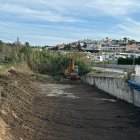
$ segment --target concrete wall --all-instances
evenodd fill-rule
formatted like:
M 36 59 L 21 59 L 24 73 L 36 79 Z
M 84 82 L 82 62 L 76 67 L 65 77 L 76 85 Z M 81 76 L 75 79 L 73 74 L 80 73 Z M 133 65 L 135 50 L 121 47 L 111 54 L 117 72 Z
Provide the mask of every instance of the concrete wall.
M 135 71 L 136 75 L 140 76 L 140 66 L 138 65 L 135 66 Z
M 123 65 L 109 64 L 94 64 L 95 67 L 104 67 L 105 66 L 107 68 L 113 68 L 120 69 L 124 69 L 124 71 L 129 70 L 135 70 L 135 65 Z
M 135 82 L 140 84 L 140 66 L 138 65 L 136 65 L 135 68 L 135 76 L 134 80 Z
M 135 90 L 131 89 L 125 81 L 124 79 L 112 77 L 98 77 L 91 75 L 87 75 L 83 77 L 82 76 L 82 80 L 88 84 L 92 86 L 93 85 L 97 87 L 97 88 L 102 90 L 118 98 L 126 101 L 140 107 L 140 92 Z

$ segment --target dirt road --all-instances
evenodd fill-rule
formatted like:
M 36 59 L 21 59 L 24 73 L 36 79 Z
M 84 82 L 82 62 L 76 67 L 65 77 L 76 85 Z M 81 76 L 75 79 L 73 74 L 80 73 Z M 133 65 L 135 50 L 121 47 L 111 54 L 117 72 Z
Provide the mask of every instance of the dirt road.
M 0 140 L 140 140 L 140 109 L 135 107 L 132 105 L 122 101 L 120 101 L 97 89 L 95 87 L 91 87 L 81 82 L 68 82 L 56 84 L 59 82 L 49 82 L 45 83 L 37 82 L 33 82 L 28 79 L 28 76 L 23 74 L 12 71 L 10 76 L 0 78 L 1 87 L 3 87 L 2 98 L 0 104 Z
M 67 84 L 43 84 L 39 86 L 41 92 L 40 96 L 35 98 L 34 103 L 34 110 L 40 120 L 39 126 L 36 129 L 33 139 L 36 140 L 95 140 L 138 140 L 140 137 L 140 109 L 136 108 L 132 105 L 117 100 L 95 88 L 89 86 L 82 83 L 81 83 L 71 85 Z

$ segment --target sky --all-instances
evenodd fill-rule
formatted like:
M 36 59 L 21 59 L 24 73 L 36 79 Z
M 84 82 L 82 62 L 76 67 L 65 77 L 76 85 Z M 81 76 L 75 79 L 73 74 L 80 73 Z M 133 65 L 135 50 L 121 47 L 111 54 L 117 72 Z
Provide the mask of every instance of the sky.
M 128 37 L 140 41 L 140 0 L 0 0 L 0 40 L 7 42 L 14 42 L 18 36 L 20 41 L 24 43 L 24 42 L 28 42 L 33 45 L 54 45 L 63 43 L 67 43 L 88 38 L 98 40 L 103 39 L 107 37 L 114 39 L 120 39 L 124 37 Z

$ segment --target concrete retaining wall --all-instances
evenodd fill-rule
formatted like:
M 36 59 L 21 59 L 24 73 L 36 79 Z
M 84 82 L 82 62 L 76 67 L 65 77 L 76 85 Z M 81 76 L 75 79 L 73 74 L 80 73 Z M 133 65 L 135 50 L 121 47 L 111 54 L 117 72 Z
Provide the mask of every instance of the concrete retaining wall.
M 124 79 L 112 77 L 98 77 L 90 75 L 85 75 L 87 76 L 82 77 L 82 80 L 88 84 L 92 86 L 93 85 L 97 87 L 97 88 L 102 90 L 120 99 L 124 100 L 137 106 L 140 107 L 140 92 L 135 90 L 131 89 L 125 81 Z
M 136 75 L 140 76 L 140 66 L 138 65 L 135 66 L 135 71 Z
M 95 67 L 99 67 L 112 68 L 120 69 L 129 70 L 135 70 L 135 65 L 123 65 L 109 64 L 94 64 Z
M 140 66 L 138 65 L 136 65 L 135 70 L 135 76 L 134 80 L 135 82 L 140 84 Z

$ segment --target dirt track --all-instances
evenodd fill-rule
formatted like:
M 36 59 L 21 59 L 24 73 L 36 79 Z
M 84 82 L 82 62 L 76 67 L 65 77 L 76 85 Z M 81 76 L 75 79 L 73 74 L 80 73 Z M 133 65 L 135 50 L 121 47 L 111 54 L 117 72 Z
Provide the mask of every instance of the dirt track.
M 68 84 L 60 83 L 62 84 L 52 83 L 33 83 L 35 89 L 30 86 L 28 82 L 23 82 L 19 84 L 26 86 L 29 90 L 23 94 L 19 96 L 15 97 L 15 94 L 22 94 L 19 92 L 11 94 L 7 94 L 11 96 L 6 98 L 18 100 L 20 102 L 14 103 L 10 101 L 8 102 L 4 101 L 1 110 L 1 115 L 2 121 L 0 121 L 1 124 L 4 123 L 5 127 L 0 126 L 0 130 L 3 130 L 0 140 L 138 140 L 140 137 L 140 110 L 132 105 L 115 99 L 101 91 L 80 82 L 71 84 L 67 83 Z M 30 93 L 29 95 L 29 91 L 34 91 L 34 94 Z M 7 89 L 7 92 L 12 93 L 12 91 Z M 7 127 L 6 131 L 3 129 Z M 13 110 L 11 114 L 11 109 Z
M 38 116 L 41 120 L 40 126 L 37 129 L 33 139 L 42 140 L 54 139 L 59 140 L 94 140 L 115 140 L 113 139 L 120 140 L 134 140 L 134 139 L 138 140 L 140 136 L 140 110 L 129 104 L 118 101 L 100 91 L 95 88 L 89 86 L 82 83 L 77 83 L 79 84 L 74 85 L 54 84 L 40 85 L 41 92 L 41 96 L 35 99 L 35 111 Z

